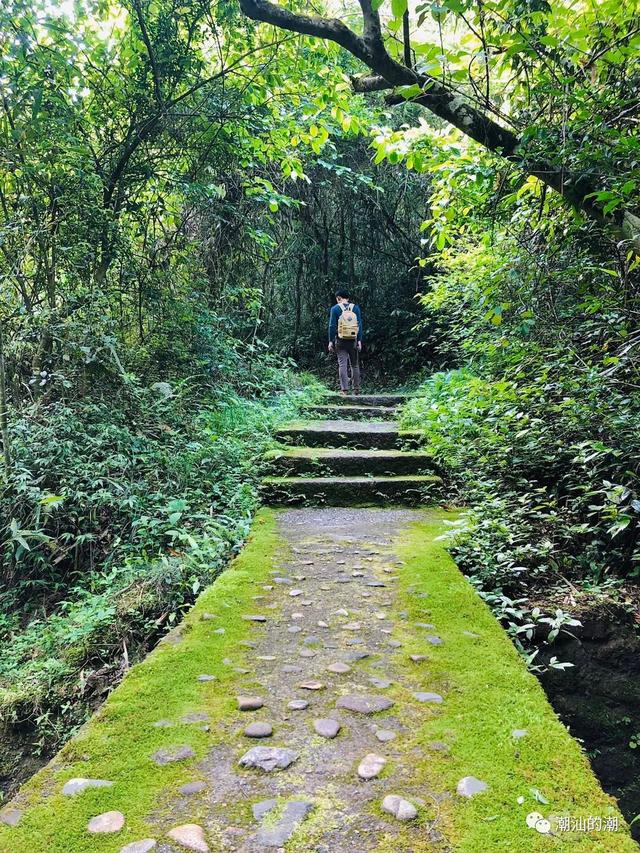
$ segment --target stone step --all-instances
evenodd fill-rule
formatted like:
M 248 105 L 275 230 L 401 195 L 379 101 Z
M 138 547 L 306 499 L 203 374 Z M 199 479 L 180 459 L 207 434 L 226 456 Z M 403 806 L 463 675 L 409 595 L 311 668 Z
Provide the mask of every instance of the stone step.
M 347 506 L 381 505 L 390 504 L 408 506 L 424 503 L 427 498 L 427 490 L 442 483 L 440 477 L 433 475 L 412 476 L 378 477 L 268 477 L 263 479 L 261 488 L 264 500 L 268 505 Z
M 408 451 L 368 449 L 350 449 L 319 447 L 283 447 L 268 452 L 265 458 L 273 467 L 288 475 L 314 475 L 319 476 L 327 474 L 346 476 L 357 476 L 374 475 L 379 476 L 416 475 L 435 472 L 435 465 L 432 452 L 422 450 Z
M 395 415 L 395 407 L 384 406 L 350 405 L 330 404 L 328 405 L 316 405 L 308 406 L 306 410 L 308 414 L 325 418 L 331 418 L 346 419 L 362 417 L 385 419 L 392 419 Z
M 352 447 L 386 449 L 400 448 L 405 442 L 416 444 L 422 435 L 418 432 L 400 431 L 397 422 L 389 421 L 361 421 L 341 419 L 339 420 L 311 421 L 301 421 L 293 422 L 278 430 L 276 436 L 281 442 L 309 447 Z
M 339 404 L 382 406 L 396 406 L 406 402 L 410 395 L 406 394 L 396 393 L 387 394 L 383 393 L 379 394 L 353 395 L 344 396 L 334 392 L 327 397 L 328 402 L 334 403 Z

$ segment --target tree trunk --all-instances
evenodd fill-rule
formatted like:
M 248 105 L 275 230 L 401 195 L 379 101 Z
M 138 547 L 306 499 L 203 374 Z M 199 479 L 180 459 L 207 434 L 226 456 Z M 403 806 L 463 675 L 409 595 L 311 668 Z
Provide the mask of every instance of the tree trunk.
M 0 320 L 0 435 L 2 439 L 3 457 L 6 476 L 8 478 L 12 468 L 12 457 L 8 423 L 6 374 L 4 350 L 4 333 L 3 322 Z

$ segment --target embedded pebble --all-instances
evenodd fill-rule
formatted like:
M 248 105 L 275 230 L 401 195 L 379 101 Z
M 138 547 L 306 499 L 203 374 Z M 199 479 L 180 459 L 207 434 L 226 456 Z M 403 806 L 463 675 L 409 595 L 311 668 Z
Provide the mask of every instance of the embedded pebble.
M 342 608 L 336 611 L 335 610 L 335 615 L 347 616 L 350 614 L 349 613 L 346 609 Z
M 8 808 L 0 812 L 0 823 L 13 827 L 17 825 L 22 817 L 23 813 L 20 809 L 12 808 Z
M 317 654 L 318 653 L 313 650 L 309 649 L 304 649 L 300 650 L 299 654 L 301 657 L 308 658 L 312 658 L 316 656 Z
M 72 778 L 65 783 L 62 789 L 62 794 L 69 796 L 75 795 L 84 791 L 90 788 L 101 788 L 112 787 L 114 783 L 106 780 L 86 778 Z
M 207 788 L 207 784 L 203 781 L 192 781 L 194 782 L 187 783 L 181 786 L 179 790 L 181 794 L 186 795 L 191 795 L 199 793 Z
M 317 626 L 323 628 L 328 628 L 330 627 L 329 624 L 321 620 L 317 622 Z
M 277 799 L 269 799 L 258 802 L 252 805 L 252 813 L 255 820 L 260 820 L 271 810 L 277 806 Z
M 443 641 L 440 637 L 432 635 L 430 635 L 426 637 L 426 638 L 429 643 L 433 645 L 440 645 L 444 642 Z
M 301 627 L 297 625 L 292 625 L 287 628 L 287 629 L 289 633 L 297 633 L 302 631 Z
M 417 815 L 417 810 L 410 802 L 396 795 L 388 795 L 384 797 L 382 804 L 382 809 L 386 812 L 392 815 L 397 819 L 403 821 L 413 820 Z
M 250 711 L 257 710 L 263 707 L 263 699 L 257 696 L 237 696 L 238 709 L 241 711 Z
M 239 765 L 246 768 L 262 769 L 266 772 L 270 772 L 281 769 L 285 769 L 298 759 L 298 754 L 291 749 L 272 747 L 264 747 L 254 747 L 244 754 L 240 760 Z
M 400 648 L 402 647 L 402 643 L 400 641 L 391 639 L 393 640 L 388 640 L 388 645 L 393 648 Z
M 350 694 L 338 698 L 335 706 L 359 713 L 370 714 L 381 712 L 392 707 L 394 703 L 386 697 L 369 694 Z
M 385 689 L 391 686 L 393 682 L 390 680 L 379 678 L 375 676 L 371 676 L 368 681 L 374 686 L 380 689 Z
M 433 630 L 436 626 L 434 624 L 421 622 L 416 622 L 415 625 L 416 627 Z
M 158 842 L 154 839 L 148 838 L 133 842 L 121 847 L 119 853 L 148 853 L 156 848 Z
M 368 753 L 361 761 L 358 767 L 358 776 L 364 780 L 368 780 L 376 777 L 379 775 L 386 764 L 386 760 L 384 757 L 374 753 Z
M 361 630 L 362 626 L 363 625 L 359 622 L 349 622 L 351 623 L 347 623 L 343 626 L 343 630 L 357 631 Z
M 168 832 L 168 837 L 182 846 L 189 850 L 196 851 L 196 853 L 208 853 L 209 847 L 205 839 L 204 831 L 201 826 L 194 824 L 185 824 L 174 828 Z
M 465 776 L 457 783 L 457 791 L 458 795 L 469 798 L 488 789 L 487 783 L 473 776 Z
M 198 682 L 209 682 L 214 681 L 216 680 L 216 676 L 208 674 L 202 674 L 197 677 Z
M 242 616 L 242 619 L 246 621 L 259 622 L 266 622 L 266 618 L 264 615 L 254 614 L 246 614 Z
M 304 614 L 299 612 L 296 612 L 291 614 L 291 619 L 297 620 L 300 619 L 304 618 Z
M 305 645 L 312 645 L 314 644 L 321 643 L 321 639 L 318 636 L 312 635 L 307 636 L 303 641 Z
M 308 708 L 309 702 L 305 700 L 293 700 L 288 703 L 287 708 L 291 710 L 304 710 Z
M 336 662 L 327 666 L 327 670 L 333 673 L 340 674 L 345 674 L 351 672 L 351 667 L 344 663 L 340 662 Z
M 300 589 L 294 589 L 289 592 L 289 596 L 294 597 L 301 596 L 304 592 L 304 591 Z
M 299 673 L 303 671 L 302 667 L 295 665 L 284 665 L 281 669 L 282 672 L 287 673 Z
M 216 615 L 208 612 L 203 612 L 200 617 L 201 621 L 210 621 L 216 618 Z
M 409 655 L 410 660 L 414 662 L 422 662 L 428 659 L 426 655 L 416 654 L 413 654 Z
M 528 730 L 526 729 L 514 729 L 511 734 L 514 738 L 518 739 L 524 737 L 528 734 Z
M 87 825 L 87 831 L 93 834 L 100 834 L 117 833 L 124 827 L 125 821 L 124 815 L 119 811 L 108 811 L 90 819 Z
M 320 718 L 313 721 L 314 728 L 317 734 L 323 737 L 332 739 L 336 737 L 341 728 L 341 724 L 337 720 L 329 718 Z
M 150 757 L 157 765 L 164 766 L 168 764 L 186 760 L 195 757 L 195 751 L 190 747 L 185 745 L 177 747 L 171 747 L 159 750 Z
M 376 738 L 381 742 L 385 743 L 390 741 L 396 738 L 397 734 L 393 731 L 388 729 L 377 729 L 375 733 Z
M 255 738 L 261 738 L 270 737 L 273 733 L 273 728 L 269 723 L 263 722 L 255 722 L 248 725 L 244 730 L 243 734 L 248 737 Z
M 256 657 L 256 659 L 264 661 L 273 661 L 277 660 L 277 656 L 273 655 L 260 655 Z
M 317 681 L 306 681 L 299 684 L 299 688 L 315 691 L 325 689 L 325 685 L 321 682 Z
M 435 703 L 439 704 L 444 701 L 443 697 L 439 694 L 431 692 L 417 692 L 413 694 L 414 698 L 423 703 Z
M 293 581 L 291 579 L 284 577 L 274 577 L 273 579 L 276 584 L 292 585 Z
M 225 629 L 221 627 L 221 628 L 216 629 L 212 632 L 215 634 L 221 635 L 225 634 Z

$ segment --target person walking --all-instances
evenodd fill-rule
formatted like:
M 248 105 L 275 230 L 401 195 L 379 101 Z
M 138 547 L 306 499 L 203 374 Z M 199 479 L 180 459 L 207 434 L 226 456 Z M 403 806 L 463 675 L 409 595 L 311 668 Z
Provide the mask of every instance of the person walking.
M 361 310 L 359 306 L 350 302 L 348 290 L 341 289 L 335 292 L 336 304 L 330 309 L 328 335 L 329 339 L 328 350 L 337 354 L 340 392 L 343 396 L 347 395 L 349 388 L 349 367 L 350 365 L 353 393 L 357 395 L 360 391 L 360 377 L 359 354 L 362 348 L 363 331 Z

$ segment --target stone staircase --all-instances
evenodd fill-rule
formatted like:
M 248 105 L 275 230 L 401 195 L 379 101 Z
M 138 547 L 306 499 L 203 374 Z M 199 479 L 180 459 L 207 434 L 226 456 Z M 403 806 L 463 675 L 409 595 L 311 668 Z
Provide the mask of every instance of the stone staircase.
M 380 394 L 345 398 L 336 395 L 323 405 L 310 406 L 307 413 L 318 418 L 290 423 L 278 431 L 280 446 L 268 455 L 270 474 L 262 482 L 263 497 L 266 503 L 273 506 L 305 505 L 310 506 L 332 505 L 336 506 L 415 505 L 423 502 L 441 483 L 441 478 L 437 475 L 432 454 L 419 446 L 420 433 L 401 430 L 395 418 L 397 407 L 406 400 L 406 394 Z

